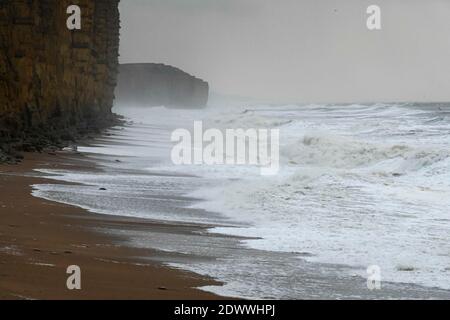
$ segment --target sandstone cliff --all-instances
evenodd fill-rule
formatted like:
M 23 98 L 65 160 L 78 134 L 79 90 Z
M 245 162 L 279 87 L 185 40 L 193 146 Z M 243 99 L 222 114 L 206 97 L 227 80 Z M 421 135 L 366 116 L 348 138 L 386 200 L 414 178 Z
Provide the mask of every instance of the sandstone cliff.
M 141 63 L 143 64 L 124 64 L 120 65 L 119 70 L 118 85 L 116 91 L 116 104 L 121 105 L 158 106 L 163 105 L 169 107 L 203 107 L 208 103 L 209 87 L 208 83 L 186 73 L 176 68 L 161 64 Z
M 118 60 L 119 36 L 120 21 L 117 0 L 0 0 L 0 148 L 15 148 L 32 151 L 106 125 L 112 118 L 111 108 L 114 97 Z M 80 6 L 82 14 L 82 29 L 70 31 L 66 27 L 67 7 L 73 4 Z

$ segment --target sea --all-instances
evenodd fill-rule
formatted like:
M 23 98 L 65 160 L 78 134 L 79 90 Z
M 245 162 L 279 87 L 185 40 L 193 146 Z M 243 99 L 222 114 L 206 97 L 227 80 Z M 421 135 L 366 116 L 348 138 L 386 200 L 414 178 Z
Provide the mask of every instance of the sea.
M 190 271 L 216 279 L 224 284 L 200 288 L 221 295 L 252 299 L 450 299 L 450 104 L 398 103 L 352 104 L 273 104 L 236 102 L 212 104 L 204 109 L 176 109 L 161 107 L 116 106 L 113 111 L 124 116 L 126 121 L 123 125 L 112 128 L 104 136 L 78 148 L 86 160 L 100 170 L 66 169 L 62 170 L 36 169 L 39 173 L 56 182 L 33 185 L 33 196 L 81 207 L 95 213 L 147 219 L 160 224 L 203 227 L 194 232 L 138 231 L 123 235 L 129 245 L 155 249 L 168 255 L 161 262 L 171 267 Z M 203 121 L 205 128 L 228 129 L 280 129 L 280 171 L 274 176 L 263 176 L 256 165 L 174 165 L 171 155 L 174 145 L 170 135 L 177 129 L 193 130 L 194 121 Z M 374 279 L 370 270 L 377 270 L 376 279 L 381 285 L 374 289 L 367 285 Z

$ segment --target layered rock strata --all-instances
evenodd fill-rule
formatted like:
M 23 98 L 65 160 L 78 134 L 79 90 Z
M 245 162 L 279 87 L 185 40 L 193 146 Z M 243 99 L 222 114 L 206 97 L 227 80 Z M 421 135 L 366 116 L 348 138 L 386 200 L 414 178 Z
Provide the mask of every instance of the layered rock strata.
M 110 124 L 114 119 L 111 110 L 117 78 L 120 21 L 118 7 L 119 0 L 0 0 L 0 147 L 4 153 L 14 149 L 29 151 L 40 150 L 46 146 L 73 139 L 83 134 L 101 129 Z M 75 4 L 81 8 L 81 30 L 68 30 L 66 23 L 68 16 L 67 7 Z

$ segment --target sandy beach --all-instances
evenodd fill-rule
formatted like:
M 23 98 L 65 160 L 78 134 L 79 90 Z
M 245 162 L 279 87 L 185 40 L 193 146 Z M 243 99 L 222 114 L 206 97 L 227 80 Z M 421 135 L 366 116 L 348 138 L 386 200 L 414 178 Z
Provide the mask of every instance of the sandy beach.
M 59 153 L 50 155 L 26 154 L 25 159 L 21 164 L 13 166 L 7 165 L 0 165 L 0 299 L 193 299 L 216 299 L 220 297 L 195 289 L 201 286 L 216 284 L 211 280 L 202 278 L 194 274 L 169 268 L 148 259 L 157 258 L 159 253 L 151 250 L 134 248 L 123 245 L 119 237 L 93 231 L 94 228 L 111 229 L 122 231 L 147 228 L 170 228 L 171 232 L 184 231 L 185 227 L 170 225 L 159 225 L 136 219 L 93 214 L 82 209 L 35 198 L 31 194 L 31 185 L 38 183 L 46 183 L 45 179 L 33 176 L 32 170 L 37 167 L 42 168 L 58 168 L 80 166 L 77 156 Z M 82 290 L 71 291 L 66 288 L 67 268 L 71 265 L 81 266 L 82 276 Z

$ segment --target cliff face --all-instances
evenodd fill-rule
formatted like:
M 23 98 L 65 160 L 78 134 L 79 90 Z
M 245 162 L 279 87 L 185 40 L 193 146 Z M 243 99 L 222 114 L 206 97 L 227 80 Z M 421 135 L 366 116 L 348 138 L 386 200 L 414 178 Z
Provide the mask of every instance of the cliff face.
M 120 64 L 119 71 L 118 85 L 116 91 L 116 104 L 121 105 L 160 106 L 162 105 L 170 107 L 203 107 L 208 103 L 209 87 L 208 83 L 186 73 L 176 68 L 161 64 L 142 63 L 144 64 Z
M 16 148 L 27 150 L 39 149 L 49 143 L 55 142 L 105 125 L 108 120 L 112 119 L 111 108 L 114 97 L 118 60 L 119 36 L 120 21 L 117 0 L 0 0 L 0 148 L 8 148 L 12 145 Z M 69 16 L 66 12 L 68 6 L 74 4 L 80 6 L 82 29 L 71 31 L 67 29 L 66 21 Z

